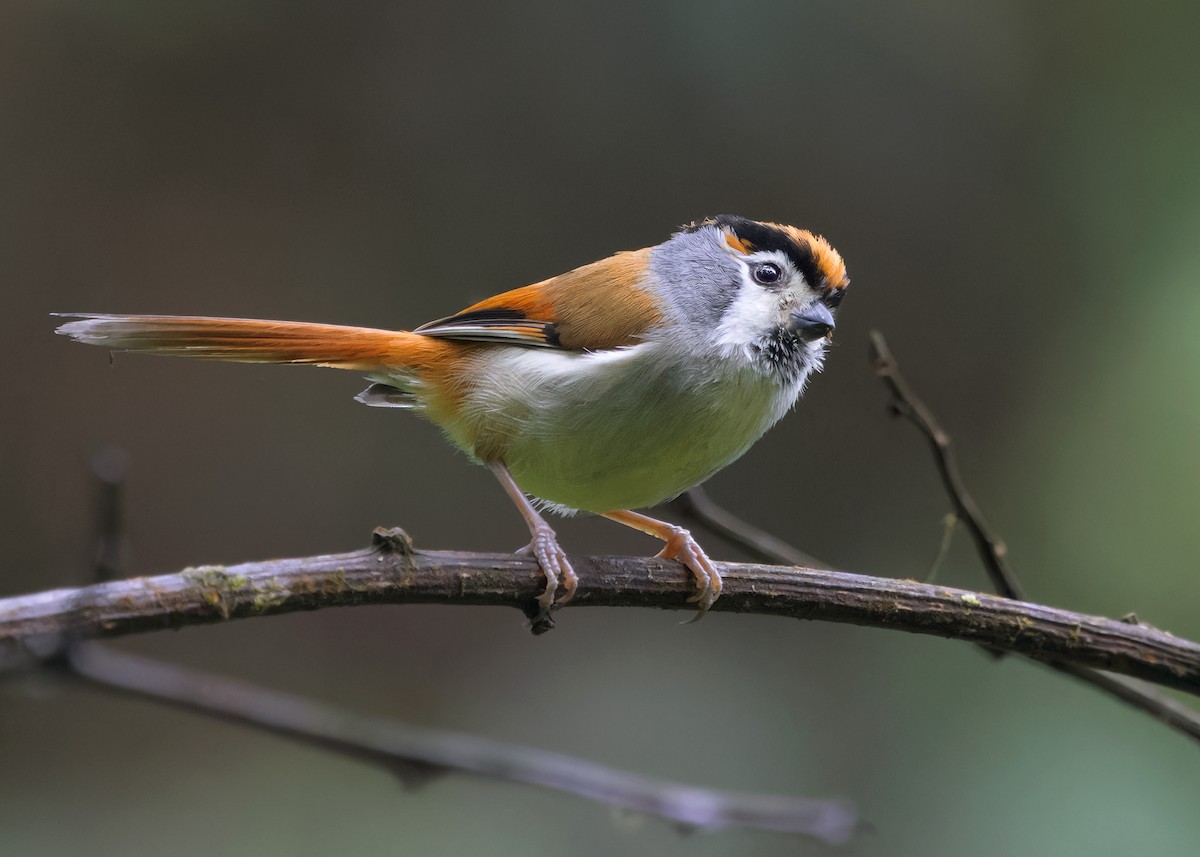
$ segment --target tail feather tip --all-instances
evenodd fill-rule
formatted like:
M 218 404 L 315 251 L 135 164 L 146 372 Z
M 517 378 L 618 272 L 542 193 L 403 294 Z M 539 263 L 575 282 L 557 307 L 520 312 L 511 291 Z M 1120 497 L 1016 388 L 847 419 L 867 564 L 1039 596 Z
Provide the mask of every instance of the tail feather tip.
M 101 334 L 99 329 L 104 323 L 104 318 L 90 314 L 68 313 L 52 313 L 51 315 L 60 318 L 69 318 L 75 320 L 62 323 L 53 331 L 59 335 L 63 335 L 77 341 L 88 343 L 102 343 L 107 338 Z

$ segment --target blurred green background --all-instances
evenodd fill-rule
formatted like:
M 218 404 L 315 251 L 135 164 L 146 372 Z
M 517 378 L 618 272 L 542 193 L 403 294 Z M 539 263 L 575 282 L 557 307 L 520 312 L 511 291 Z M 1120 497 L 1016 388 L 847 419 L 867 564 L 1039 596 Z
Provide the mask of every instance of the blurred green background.
M 253 0 L 183 4 L 13 0 L 0 6 L 0 334 L 4 346 L 0 478 L 1 595 L 83 581 L 93 550 L 88 455 L 106 443 L 129 450 L 129 571 L 141 575 L 194 564 L 355 549 L 377 524 L 403 524 L 421 547 L 515 549 L 525 530 L 499 488 L 416 418 L 357 406 L 358 379 L 342 373 L 117 357 L 52 336 L 51 310 L 220 314 L 406 327 L 618 250 L 661 242 L 678 223 L 725 211 L 795 223 L 825 233 L 846 257 L 854 284 L 841 314 L 837 349 L 797 411 L 709 485 L 715 500 L 835 565 L 868 573 L 923 578 L 936 554 L 947 505 L 920 437 L 888 416 L 865 359 L 867 331 L 884 329 L 907 374 L 958 441 L 966 475 L 1034 599 L 1083 611 L 1139 617 L 1184 636 L 1200 638 L 1200 110 L 1195 3 L 711 2 L 284 3 Z M 990 660 L 965 644 L 840 626 L 722 615 L 682 629 L 674 612 L 567 610 L 553 634 L 533 640 L 514 610 L 397 607 L 328 611 L 123 639 L 120 647 L 300 691 L 364 712 L 554 749 L 701 785 L 854 799 L 877 830 L 837 853 L 869 855 L 1195 854 L 1200 840 L 1200 748 L 1108 698 L 1027 662 Z M 734 831 L 684 837 L 658 823 L 626 824 L 593 803 L 521 788 L 451 778 L 409 795 L 376 769 L 204 719 L 43 681 L 0 685 L 0 852 L 6 855 L 415 854 L 826 854 L 834 850 L 782 835 Z M 560 526 L 568 551 L 651 553 L 653 542 L 605 522 L 581 518 Z M 988 585 L 961 534 L 939 579 L 981 590 Z M 709 536 L 716 557 L 743 557 Z

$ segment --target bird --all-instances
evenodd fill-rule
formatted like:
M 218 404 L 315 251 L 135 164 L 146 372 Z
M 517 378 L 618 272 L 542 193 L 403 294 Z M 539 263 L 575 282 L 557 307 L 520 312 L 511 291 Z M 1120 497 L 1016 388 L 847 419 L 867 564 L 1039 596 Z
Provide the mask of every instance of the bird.
M 683 225 L 661 244 L 616 254 L 557 276 L 495 295 L 452 315 L 406 330 L 221 317 L 68 313 L 56 332 L 79 342 L 125 351 L 239 362 L 313 365 L 360 372 L 371 384 L 355 398 L 369 407 L 413 410 L 439 426 L 452 444 L 491 470 L 526 522 L 532 541 L 518 553 L 534 557 L 546 580 L 536 600 L 535 625 L 572 600 L 579 580 L 543 512 L 597 514 L 663 541 L 660 557 L 681 561 L 694 578 L 695 621 L 705 615 L 723 590 L 721 572 L 687 529 L 637 512 L 674 498 L 734 462 L 795 405 L 812 374 L 821 370 L 835 327 L 835 314 L 849 283 L 843 259 L 825 238 L 803 228 L 722 214 Z

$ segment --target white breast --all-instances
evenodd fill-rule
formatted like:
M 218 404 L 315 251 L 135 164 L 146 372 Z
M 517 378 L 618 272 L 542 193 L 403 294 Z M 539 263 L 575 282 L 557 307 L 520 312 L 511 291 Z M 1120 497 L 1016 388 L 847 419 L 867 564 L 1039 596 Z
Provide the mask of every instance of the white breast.
M 560 511 L 582 510 L 598 512 L 650 506 L 671 498 L 707 478 L 743 454 L 795 402 L 804 381 L 784 386 L 740 361 L 718 356 L 685 355 L 667 342 L 647 342 L 629 348 L 595 353 L 565 353 L 545 349 L 495 348 L 486 364 L 486 375 L 467 395 L 464 426 L 448 428 L 453 439 L 472 454 L 495 441 L 520 488 Z

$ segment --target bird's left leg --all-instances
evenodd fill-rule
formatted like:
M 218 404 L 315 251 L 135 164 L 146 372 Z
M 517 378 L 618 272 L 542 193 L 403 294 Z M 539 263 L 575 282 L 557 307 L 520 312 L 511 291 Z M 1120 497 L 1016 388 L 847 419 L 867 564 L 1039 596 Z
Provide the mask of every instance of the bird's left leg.
M 555 532 L 534 507 L 516 483 L 503 463 L 495 462 L 488 465 L 516 506 L 529 527 L 532 537 L 531 543 L 519 552 L 531 555 L 536 559 L 546 577 L 546 588 L 537 600 L 540 610 L 539 616 L 534 620 L 545 618 L 555 603 L 555 595 L 560 579 L 564 588 L 564 595 L 558 602 L 558 607 L 567 604 L 575 594 L 578 578 L 564 552 L 558 544 Z
M 723 580 L 716 566 L 686 529 L 631 511 L 619 510 L 603 514 L 607 518 L 663 540 L 666 544 L 658 556 L 679 561 L 693 573 L 699 592 L 687 600 L 699 604 L 698 612 L 689 622 L 695 622 L 702 618 L 721 594 Z

